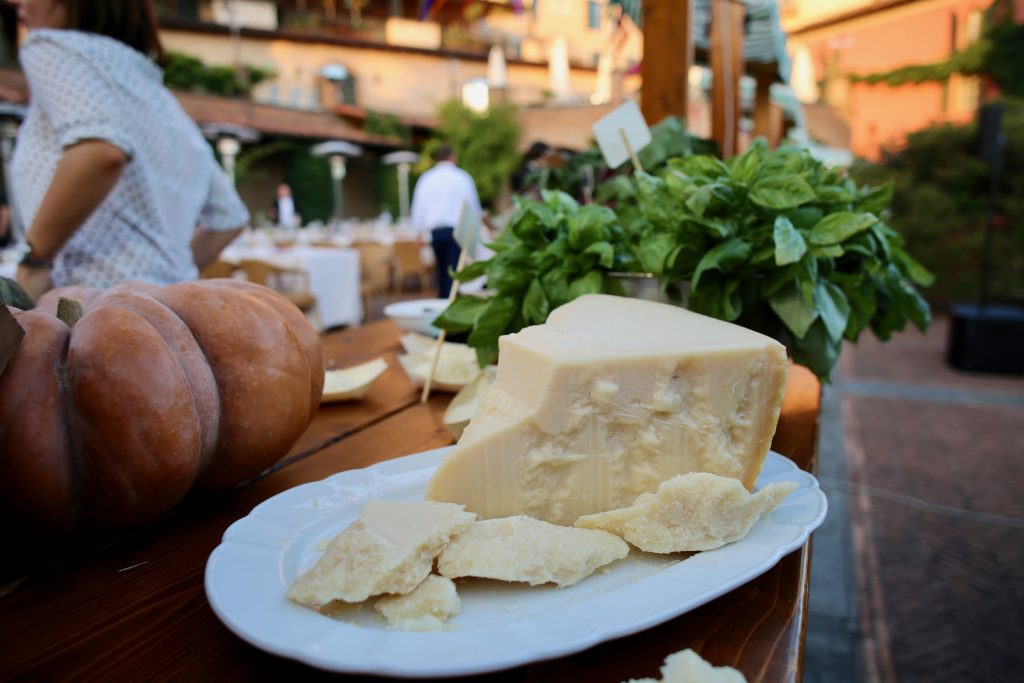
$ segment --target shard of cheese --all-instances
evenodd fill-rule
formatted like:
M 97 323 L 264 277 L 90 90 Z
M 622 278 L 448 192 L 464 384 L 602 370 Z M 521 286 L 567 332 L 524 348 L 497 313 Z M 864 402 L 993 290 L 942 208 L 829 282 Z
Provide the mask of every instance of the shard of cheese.
M 447 619 L 461 612 L 461 602 L 457 594 L 455 584 L 450 579 L 431 574 L 411 592 L 404 595 L 387 595 L 380 598 L 374 603 L 374 609 L 385 618 L 390 627 L 403 630 L 428 631 L 439 630 Z
M 686 649 L 668 656 L 661 668 L 663 679 L 632 679 L 626 683 L 746 683 L 746 679 L 741 672 L 729 666 L 714 667 L 691 649 Z
M 643 494 L 629 507 L 580 517 L 575 524 L 581 528 L 604 530 L 621 537 L 639 549 L 655 553 L 710 550 L 743 538 L 763 515 L 774 508 L 790 493 L 797 488 L 797 484 L 789 481 L 769 484 L 751 495 L 738 480 L 705 473 L 687 473 L 663 482 L 656 493 Z
M 538 585 L 551 582 L 563 586 L 573 585 L 604 565 L 628 555 L 628 546 L 617 537 L 609 533 L 559 526 L 521 515 L 513 517 L 476 522 L 466 531 L 456 536 L 438 558 L 438 573 L 450 578 L 471 577 L 487 578 Z
M 464 511 L 461 505 L 427 502 L 396 502 L 371 500 L 366 503 L 358 520 L 332 539 L 329 543 L 324 554 L 310 570 L 298 577 L 289 590 L 288 597 L 296 602 L 319 609 L 333 601 L 360 602 L 371 596 L 387 593 L 402 594 L 410 592 L 429 575 L 435 558 L 454 535 L 468 528 L 475 518 L 474 514 Z
M 578 516 L 628 506 L 640 493 L 653 492 L 662 481 L 689 471 L 706 471 L 736 478 L 752 488 L 768 451 L 780 411 L 786 376 L 786 351 L 781 344 L 756 332 L 665 304 L 605 295 L 585 295 L 551 312 L 547 322 L 501 338 L 498 376 L 456 447 L 435 472 L 427 488 L 427 499 L 460 503 L 483 519 L 523 514 L 560 524 L 571 524 Z

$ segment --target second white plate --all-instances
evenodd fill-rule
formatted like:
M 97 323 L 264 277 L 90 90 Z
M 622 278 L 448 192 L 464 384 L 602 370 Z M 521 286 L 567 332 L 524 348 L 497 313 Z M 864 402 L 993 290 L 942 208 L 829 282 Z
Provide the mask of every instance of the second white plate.
M 305 484 L 276 495 L 228 528 L 220 546 L 211 554 L 206 571 L 206 594 L 216 614 L 237 635 L 261 649 L 330 671 L 411 677 L 457 676 L 492 671 L 578 652 L 606 640 L 641 631 L 700 606 L 767 571 L 786 554 L 802 546 L 826 516 L 827 502 L 814 477 L 781 455 L 770 453 L 756 485 L 785 480 L 796 481 L 800 486 L 740 541 L 689 557 L 649 555 L 634 550 L 624 559 L 568 588 L 540 587 L 485 581 L 458 582 L 463 611 L 449 623 L 447 630 L 436 632 L 406 632 L 387 629 L 368 607 L 337 620 L 287 601 L 286 588 L 321 555 L 326 542 L 355 520 L 367 500 L 421 500 L 429 477 L 453 446 L 384 462 L 369 468 L 339 473 L 320 482 Z

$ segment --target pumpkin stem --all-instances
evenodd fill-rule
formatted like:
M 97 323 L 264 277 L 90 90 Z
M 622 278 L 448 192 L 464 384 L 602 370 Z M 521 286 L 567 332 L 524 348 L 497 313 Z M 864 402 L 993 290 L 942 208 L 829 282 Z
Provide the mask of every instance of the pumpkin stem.
M 18 323 L 6 305 L 0 303 L 0 375 L 1 377 L 15 355 L 25 334 L 24 330 Z
M 60 297 L 57 306 L 56 317 L 63 322 L 70 328 L 73 328 L 76 323 L 83 317 L 84 311 L 82 302 L 76 299 Z

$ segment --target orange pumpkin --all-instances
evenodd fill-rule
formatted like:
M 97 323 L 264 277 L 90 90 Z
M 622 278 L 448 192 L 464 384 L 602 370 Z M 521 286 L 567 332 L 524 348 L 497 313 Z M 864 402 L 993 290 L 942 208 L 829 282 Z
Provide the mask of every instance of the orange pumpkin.
M 209 280 L 160 287 L 129 282 L 104 292 L 56 290 L 43 296 L 33 311 L 10 311 L 25 334 L 0 380 L 0 507 L 40 529 L 68 532 L 85 527 L 119 527 L 139 523 L 168 511 L 194 486 L 215 489 L 229 487 L 253 477 L 288 453 L 318 409 L 324 376 L 322 351 L 317 333 L 291 303 L 270 289 L 235 280 Z M 58 297 L 70 294 L 84 301 L 84 315 L 70 327 L 53 315 Z

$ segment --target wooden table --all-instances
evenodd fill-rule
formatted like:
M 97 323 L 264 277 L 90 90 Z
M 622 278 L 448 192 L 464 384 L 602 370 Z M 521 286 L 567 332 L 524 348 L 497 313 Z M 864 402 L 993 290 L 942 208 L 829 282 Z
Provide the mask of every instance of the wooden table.
M 295 485 L 400 456 L 448 445 L 453 441 L 440 422 L 451 395 L 434 395 L 425 406 L 397 364 L 399 330 L 388 321 L 325 336 L 324 343 L 328 365 L 342 367 L 384 356 L 391 366 L 363 401 L 324 407 L 289 456 L 268 474 L 232 492 L 190 500 L 173 515 L 157 524 L 69 551 L 57 550 L 58 562 L 36 567 L 22 580 L 7 583 L 0 596 L 0 679 L 61 680 L 185 680 L 320 679 L 330 675 L 260 651 L 233 635 L 214 615 L 204 595 L 204 566 L 227 526 L 264 500 Z M 647 631 L 603 644 L 576 655 L 464 680 L 511 681 L 580 681 L 617 683 L 633 678 L 656 676 L 664 656 L 690 646 L 716 665 L 735 665 L 752 683 L 800 680 L 811 551 L 809 545 L 785 558 L 766 574 L 702 607 Z M 818 381 L 800 367 L 791 370 L 783 416 L 772 447 L 808 470 L 814 467 L 819 397 Z M 331 676 L 343 680 L 379 680 L 374 678 Z

